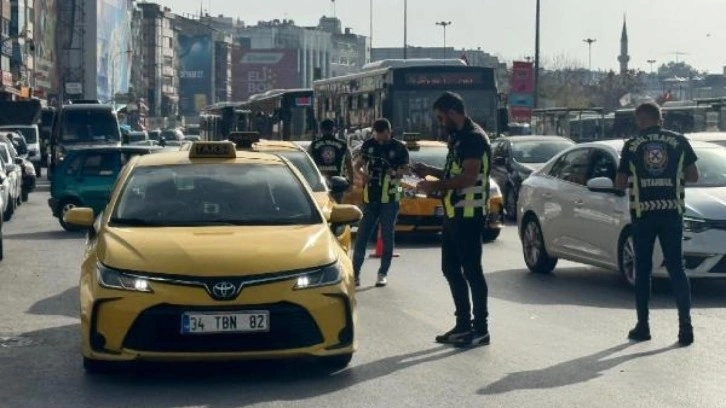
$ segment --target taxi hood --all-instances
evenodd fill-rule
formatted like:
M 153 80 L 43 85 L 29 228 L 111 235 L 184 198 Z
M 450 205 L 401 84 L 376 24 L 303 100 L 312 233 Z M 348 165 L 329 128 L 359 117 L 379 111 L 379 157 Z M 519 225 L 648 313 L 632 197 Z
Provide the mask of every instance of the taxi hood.
M 211 277 L 226 276 L 245 276 L 318 267 L 334 262 L 337 256 L 335 239 L 325 224 L 302 226 L 226 227 L 108 228 L 99 236 L 98 249 L 99 262 L 110 267 L 130 271 L 177 275 Z

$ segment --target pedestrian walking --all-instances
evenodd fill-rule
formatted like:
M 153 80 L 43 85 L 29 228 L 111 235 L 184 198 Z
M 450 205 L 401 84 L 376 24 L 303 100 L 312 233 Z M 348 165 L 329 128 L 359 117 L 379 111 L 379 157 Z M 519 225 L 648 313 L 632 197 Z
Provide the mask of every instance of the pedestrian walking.
M 335 124 L 333 120 L 326 119 L 320 124 L 321 135 L 309 145 L 308 152 L 313 159 L 321 173 L 328 179 L 336 176 L 345 177 L 348 173 L 349 177 L 353 177 L 352 155 L 350 150 L 345 141 L 338 138 L 335 134 Z M 334 195 L 335 202 L 342 203 L 343 192 Z
M 679 317 L 679 343 L 684 346 L 692 344 L 694 340 L 690 311 L 691 307 L 690 283 L 685 273 L 682 249 L 683 235 L 683 213 L 685 209 L 685 184 L 698 181 L 697 157 L 687 139 L 682 135 L 662 128 L 662 115 L 659 106 L 653 103 L 644 103 L 635 110 L 636 121 L 640 131 L 638 135 L 627 140 L 624 146 L 616 180 L 616 187 L 623 191 L 629 188 L 633 239 L 635 255 L 635 282 L 637 325 L 628 333 L 629 340 L 646 341 L 651 339 L 649 323 L 649 304 L 651 289 L 652 259 L 656 237 L 659 240 L 677 304 Z
M 360 271 L 363 264 L 368 243 L 379 225 L 383 247 L 380 266 L 377 278 L 376 287 L 387 286 L 387 278 L 393 255 L 395 232 L 395 226 L 401 197 L 400 178 L 409 172 L 409 153 L 405 143 L 392 138 L 392 130 L 390 122 L 386 119 L 378 119 L 373 126 L 373 136 L 365 141 L 361 147 L 361 153 L 354 166 L 354 170 L 363 183 L 363 196 L 364 206 L 362 219 L 359 224 L 353 256 L 353 264 L 356 286 L 360 286 Z
M 448 133 L 448 155 L 444 169 L 435 168 L 425 163 L 414 164 L 413 169 L 420 177 L 433 176 L 440 180 L 434 181 L 421 181 L 417 187 L 428 194 L 438 192 L 442 194 L 444 213 L 442 245 L 442 271 L 450 287 L 455 307 L 456 325 L 449 331 L 436 337 L 436 342 L 461 347 L 490 344 L 490 337 L 488 327 L 488 309 L 487 305 L 488 289 L 482 266 L 482 243 L 481 239 L 487 213 L 491 156 L 491 149 L 489 139 L 485 131 L 468 117 L 463 99 L 459 95 L 447 92 L 434 103 L 433 108 L 437 120 Z

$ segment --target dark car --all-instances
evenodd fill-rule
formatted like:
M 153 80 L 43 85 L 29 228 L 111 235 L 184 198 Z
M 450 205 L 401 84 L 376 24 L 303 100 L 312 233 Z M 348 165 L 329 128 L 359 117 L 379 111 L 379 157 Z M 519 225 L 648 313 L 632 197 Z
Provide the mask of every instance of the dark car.
M 29 198 L 29 194 L 35 189 L 37 177 L 36 168 L 35 164 L 28 160 L 30 150 L 24 136 L 19 133 L 13 133 L 15 132 L 6 134 L 8 138 L 12 138 L 12 142 L 18 155 L 16 159 L 16 164 L 22 168 L 22 187 L 21 202 L 27 202 Z
M 575 144 L 572 140 L 558 136 L 518 136 L 514 137 L 500 137 L 492 142 L 492 164 L 491 175 L 503 191 L 505 214 L 510 219 L 516 219 L 517 198 L 521 184 L 533 171 L 537 170 L 557 154 Z
M 146 146 L 111 146 L 107 147 L 92 147 L 70 150 L 64 160 L 55 167 L 51 185 L 51 197 L 48 202 L 54 217 L 58 218 L 62 227 L 70 232 L 77 229 L 65 223 L 63 217 L 68 210 L 77 207 L 91 207 L 96 215 L 103 211 L 108 202 L 114 184 L 123 166 L 134 156 L 147 154 L 162 150 L 158 147 Z

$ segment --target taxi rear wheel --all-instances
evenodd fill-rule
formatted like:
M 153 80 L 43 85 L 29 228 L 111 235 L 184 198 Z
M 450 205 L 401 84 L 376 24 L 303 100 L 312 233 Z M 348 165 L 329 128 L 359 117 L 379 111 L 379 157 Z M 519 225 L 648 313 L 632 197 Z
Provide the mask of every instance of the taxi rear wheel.
M 337 371 L 341 370 L 345 368 L 349 365 L 352 360 L 353 354 L 349 353 L 345 354 L 328 357 L 322 357 L 319 361 L 321 365 L 325 368 L 330 370 Z

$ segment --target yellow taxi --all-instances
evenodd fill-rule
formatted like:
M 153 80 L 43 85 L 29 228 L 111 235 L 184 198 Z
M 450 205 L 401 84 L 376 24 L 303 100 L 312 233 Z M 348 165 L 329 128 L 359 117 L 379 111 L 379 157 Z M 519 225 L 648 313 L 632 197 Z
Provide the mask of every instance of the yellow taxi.
M 440 198 L 428 197 L 415 191 L 414 186 L 408 186 L 402 183 L 402 196 L 396 228 L 396 232 L 438 232 L 442 230 L 443 206 Z M 408 147 L 411 163 L 422 162 L 438 168 L 444 168 L 448 151 L 446 143 L 437 141 L 419 140 L 418 134 L 404 134 L 403 139 Z M 484 242 L 494 241 L 498 238 L 504 226 L 503 219 L 503 204 L 501 190 L 494 180 L 490 178 L 489 213 L 482 236 Z M 356 179 L 353 186 L 343 197 L 343 203 L 362 206 L 363 202 L 362 185 L 360 181 Z M 354 160 L 359 156 L 360 150 L 353 150 Z
M 326 213 L 317 205 L 313 193 L 301 172 L 286 158 L 266 153 L 238 151 L 232 142 L 195 142 L 188 151 L 166 152 L 132 159 L 120 174 L 106 209 L 95 219 L 91 208 L 74 208 L 66 213 L 65 222 L 89 230 L 86 252 L 81 267 L 80 290 L 83 367 L 92 372 L 104 369 L 114 362 L 138 361 L 262 359 L 314 357 L 338 370 L 349 363 L 356 348 L 355 331 L 356 314 L 355 289 L 351 261 L 330 227 L 358 222 L 362 214 L 356 206 L 334 204 Z
M 277 154 L 286 158 L 300 171 L 312 189 L 314 198 L 325 213 L 330 212 L 335 203 L 331 193 L 346 191 L 350 186 L 345 178 L 336 177 L 327 181 L 317 167 L 313 159 L 308 155 L 307 151 L 295 142 L 287 141 L 264 140 L 260 138 L 258 132 L 232 132 L 229 139 L 236 144 L 238 150 L 244 150 Z M 339 226 L 338 237 L 347 252 L 351 248 L 351 229 L 349 225 Z

